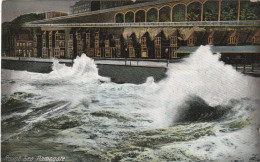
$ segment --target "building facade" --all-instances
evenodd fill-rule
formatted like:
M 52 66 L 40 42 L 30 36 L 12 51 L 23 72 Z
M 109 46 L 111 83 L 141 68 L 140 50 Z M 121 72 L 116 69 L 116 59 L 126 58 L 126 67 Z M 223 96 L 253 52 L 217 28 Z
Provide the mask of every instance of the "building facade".
M 191 47 L 209 44 L 217 46 L 260 45 L 259 33 L 260 13 L 258 7 L 260 7 L 260 3 L 247 0 L 187 0 L 183 1 L 177 0 L 168 0 L 166 1 L 155 1 L 135 3 L 127 1 L 118 2 L 118 4 L 110 1 L 80 1 L 70 8 L 72 13 L 66 16 L 43 20 L 27 23 L 24 27 L 33 29 L 40 28 L 41 32 L 34 34 L 34 41 L 37 47 L 33 46 L 34 54 L 18 55 L 25 56 L 67 58 L 74 58 L 84 53 L 91 57 L 97 57 L 118 58 L 122 57 L 152 59 L 173 59 L 181 57 L 174 52 L 183 46 Z

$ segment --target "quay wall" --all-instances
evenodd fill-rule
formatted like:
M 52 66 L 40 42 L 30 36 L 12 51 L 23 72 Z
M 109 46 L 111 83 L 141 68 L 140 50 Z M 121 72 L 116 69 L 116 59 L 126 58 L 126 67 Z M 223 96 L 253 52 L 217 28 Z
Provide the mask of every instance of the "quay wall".
M 97 66 L 99 70 L 99 75 L 111 78 L 111 81 L 117 83 L 129 83 L 140 84 L 145 82 L 147 78 L 151 76 L 154 77 L 155 81 L 159 81 L 167 76 L 166 75 L 167 68 L 162 66 L 153 67 L 145 66 L 137 66 L 132 64 L 122 65 L 108 64 L 104 64 L 98 63 Z M 2 59 L 2 69 L 19 70 L 24 70 L 32 72 L 44 73 L 48 73 L 52 71 L 52 65 L 53 63 L 49 61 L 40 61 L 16 60 L 12 60 Z M 71 60 L 66 60 L 68 61 L 61 61 L 61 63 L 63 63 L 68 66 L 72 66 L 72 64 Z

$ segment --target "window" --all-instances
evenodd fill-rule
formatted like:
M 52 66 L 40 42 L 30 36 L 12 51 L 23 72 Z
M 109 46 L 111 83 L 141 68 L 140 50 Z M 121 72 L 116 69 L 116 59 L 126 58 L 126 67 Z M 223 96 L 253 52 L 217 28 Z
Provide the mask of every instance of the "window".
M 133 46 L 133 43 L 131 39 L 128 41 L 128 46 Z
M 129 57 L 135 57 L 134 50 L 133 46 L 132 48 L 131 46 L 129 49 Z
M 188 41 L 188 42 L 190 45 L 194 44 L 194 39 L 192 38 L 191 37 Z
M 47 54 L 47 50 L 44 48 L 43 47 L 42 52 L 44 55 Z
M 59 49 L 55 49 L 55 55 L 59 55 Z
M 213 38 L 211 37 L 208 38 L 208 43 L 211 44 L 213 44 Z
M 95 46 L 99 46 L 99 41 L 97 40 L 95 40 Z
M 80 40 L 81 38 L 81 36 L 78 32 L 77 37 L 77 39 Z
M 109 47 L 109 40 L 106 40 L 105 43 L 105 47 Z
M 68 51 L 70 56 L 72 56 L 73 49 L 71 48 L 70 47 Z
M 157 37 L 155 43 L 156 45 L 160 45 L 161 43 L 161 38 L 159 37 Z
M 59 42 L 59 47 L 64 47 L 65 45 L 66 44 L 62 41 Z
M 15 44 L 18 46 L 19 46 L 19 43 Z
M 141 42 L 142 46 L 145 46 L 146 44 L 146 38 L 144 37 L 142 37 Z
M 28 50 L 27 52 L 29 57 L 33 56 L 32 55 L 32 50 Z
M 116 46 L 120 46 L 120 40 L 116 40 Z
M 70 34 L 69 37 L 69 39 L 73 39 L 73 34 Z
M 90 39 L 90 34 L 88 32 L 86 35 L 86 39 Z
M 62 55 L 60 56 L 64 56 L 64 50 L 61 50 L 60 54 Z
M 236 44 L 237 42 L 236 37 L 230 37 L 230 44 Z
M 172 44 L 177 44 L 177 37 L 175 36 L 173 37 L 172 38 Z
M 253 39 L 253 43 L 259 43 L 260 41 L 260 36 L 255 36 Z

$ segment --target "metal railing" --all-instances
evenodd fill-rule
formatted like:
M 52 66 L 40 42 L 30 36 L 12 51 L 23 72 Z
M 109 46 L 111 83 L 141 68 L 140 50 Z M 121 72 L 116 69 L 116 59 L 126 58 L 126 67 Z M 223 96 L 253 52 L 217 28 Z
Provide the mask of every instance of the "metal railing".
M 101 27 L 108 27 L 106 26 L 113 27 L 152 27 L 171 26 L 218 26 L 260 26 L 260 20 L 242 20 L 240 21 L 199 21 L 179 22 L 149 22 L 129 23 L 70 23 L 50 24 L 31 24 L 29 23 L 25 24 L 25 27 L 44 27 L 42 26 L 49 27 L 92 27 L 96 26 Z

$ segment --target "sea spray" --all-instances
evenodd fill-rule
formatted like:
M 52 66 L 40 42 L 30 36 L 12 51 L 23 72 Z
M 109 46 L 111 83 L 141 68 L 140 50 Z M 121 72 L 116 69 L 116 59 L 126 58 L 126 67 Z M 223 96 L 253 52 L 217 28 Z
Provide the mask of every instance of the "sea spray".
M 5 101 L 2 105 L 2 110 L 5 109 L 6 114 L 2 114 L 2 157 L 9 155 L 14 157 L 23 154 L 34 157 L 39 155 L 46 156 L 65 156 L 67 161 L 79 161 L 83 159 L 90 161 L 195 161 L 232 161 L 236 160 L 253 161 L 259 161 L 259 118 L 257 95 L 251 95 L 251 92 L 257 92 L 257 83 L 260 79 L 247 77 L 237 72 L 230 66 L 219 61 L 219 55 L 212 55 L 209 46 L 203 46 L 180 64 L 170 64 L 167 74 L 168 78 L 158 83 L 154 82 L 153 78 L 148 78 L 146 82 L 140 85 L 130 84 L 118 84 L 110 82 L 98 75 L 98 71 L 92 59 L 83 55 L 75 59 L 73 67 L 68 67 L 55 61 L 52 72 L 48 74 L 40 74 L 6 70 L 1 71 L 5 73 L 2 83 L 6 87 L 10 87 L 12 91 L 1 95 Z M 14 96 L 21 108 L 18 113 L 11 109 L 9 102 Z M 201 108 L 194 112 L 203 112 L 202 115 L 198 114 L 192 116 L 193 110 L 197 105 Z M 176 121 L 177 117 L 185 108 L 188 112 L 182 112 L 183 120 Z M 224 109 L 223 113 L 218 111 Z M 214 113 L 219 114 L 217 118 Z
M 98 75 L 98 69 L 95 63 L 94 64 L 94 60 L 86 56 L 86 54 L 82 54 L 81 57 L 77 56 L 77 58 L 73 60 L 74 62 L 72 67 L 69 67 L 64 64 L 60 64 L 57 60 L 54 60 L 53 65 L 52 67 L 53 71 L 47 75 L 47 78 L 52 79 L 63 79 L 67 81 L 74 82 L 90 82 L 97 81 L 99 80 L 108 82 L 110 81 L 109 78 L 102 77 Z
M 256 84 L 251 84 L 253 79 L 238 72 L 230 65 L 226 65 L 220 61 L 220 54 L 213 54 L 210 46 L 201 46 L 196 52 L 192 53 L 189 57 L 184 59 L 181 63 L 170 64 L 167 73 L 168 77 L 164 80 L 157 84 L 162 88 L 154 97 L 158 100 L 157 108 L 153 110 L 152 115 L 154 119 L 157 126 L 167 126 L 171 125 L 178 115 L 178 112 L 181 111 L 182 106 L 189 96 L 197 96 L 204 100 L 209 106 L 226 105 L 232 99 L 239 99 L 247 97 L 251 98 L 255 98 L 259 97 L 253 92 L 256 92 L 258 88 Z

